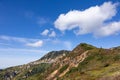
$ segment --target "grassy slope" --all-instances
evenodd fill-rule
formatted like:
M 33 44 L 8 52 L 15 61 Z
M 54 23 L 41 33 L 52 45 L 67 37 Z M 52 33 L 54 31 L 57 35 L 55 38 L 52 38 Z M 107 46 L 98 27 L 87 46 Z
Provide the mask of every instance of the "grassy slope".
M 82 62 L 81 62 L 77 68 L 71 68 L 69 72 L 63 77 L 58 79 L 59 80 L 95 80 L 103 77 L 116 76 L 118 73 L 120 76 L 120 52 L 115 51 L 111 50 L 113 51 L 102 49 L 94 49 L 90 51 L 88 55 L 90 55 Z
M 60 72 L 62 73 L 63 71 L 67 69 L 68 65 L 66 65 L 62 66 L 62 67 L 59 72 L 55 77 L 57 77 L 57 80 L 110 80 L 109 78 L 112 76 L 113 77 L 119 75 L 120 75 L 120 49 L 111 49 L 113 50 L 108 49 L 96 48 L 93 46 L 85 44 L 81 44 L 79 45 L 69 54 L 63 57 L 63 58 L 67 57 L 71 57 L 69 58 L 73 59 L 79 55 L 77 54 L 82 54 L 83 52 L 87 50 L 89 51 L 87 55 L 88 56 L 83 62 L 79 63 L 78 67 L 72 67 L 64 76 L 59 78 L 59 76 L 58 78 Z M 59 68 L 60 64 L 59 62 L 56 64 L 41 64 L 31 67 L 29 70 L 33 70 L 32 71 L 30 74 L 28 70 L 27 70 L 23 70 L 23 72 L 15 77 L 14 80 L 45 80 L 46 77 L 50 75 L 49 74 L 53 72 L 54 71 Z M 27 74 L 28 76 L 28 78 L 24 79 L 20 79 L 24 76 L 22 75 L 26 75 Z M 3 74 L 4 74 L 5 71 L 4 70 L 0 76 Z M 116 79 L 111 79 L 111 80 L 115 80 Z M 16 69 L 18 68 L 14 68 L 12 69 Z M 62 59 L 61 60 L 62 62 Z M 118 79 L 119 80 L 120 78 Z

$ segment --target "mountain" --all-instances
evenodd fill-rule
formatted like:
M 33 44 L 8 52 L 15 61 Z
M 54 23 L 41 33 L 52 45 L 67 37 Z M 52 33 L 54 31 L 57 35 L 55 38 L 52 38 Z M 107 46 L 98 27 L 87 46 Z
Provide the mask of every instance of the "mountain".
M 120 49 L 119 47 L 109 48 L 111 49 L 98 48 L 89 44 L 83 43 L 81 43 L 75 48 L 71 51 L 61 50 L 63 51 L 54 51 L 50 52 L 38 60 L 27 64 L 14 67 L 11 67 L 0 71 L 0 80 L 120 80 Z
M 40 59 L 36 61 L 31 62 L 27 64 L 22 65 L 8 68 L 4 70 L 0 70 L 1 71 L 0 74 L 0 80 L 12 80 L 10 79 L 15 80 L 22 80 L 27 78 L 28 76 L 36 74 L 40 72 L 42 72 L 49 67 L 52 63 L 56 61 L 62 57 L 65 56 L 71 52 L 66 50 L 62 50 L 60 51 L 52 51 L 48 53 Z
M 30 63 L 28 64 L 33 65 L 43 63 L 51 63 L 56 62 L 56 61 L 64 56 L 65 56 L 71 52 L 67 50 L 61 50 L 59 51 L 52 51 L 43 56 L 42 58 L 36 61 Z
M 71 51 L 64 50 L 60 50 L 62 51 L 52 51 L 47 54 L 40 59 L 40 61 L 49 62 L 53 62 L 57 60 L 57 59 L 62 57 L 69 53 Z

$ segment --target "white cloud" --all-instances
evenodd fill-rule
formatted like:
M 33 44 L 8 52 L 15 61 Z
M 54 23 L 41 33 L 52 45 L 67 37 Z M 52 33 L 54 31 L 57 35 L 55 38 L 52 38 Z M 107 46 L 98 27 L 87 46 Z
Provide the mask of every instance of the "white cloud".
M 12 52 L 18 52 L 14 54 L 17 54 L 19 51 L 20 55 L 22 53 L 26 54 L 31 53 L 35 53 L 33 54 L 38 53 L 36 54 L 43 53 L 47 53 L 49 51 L 44 50 L 32 49 L 27 49 L 23 48 L 25 49 L 21 48 L 0 48 L 0 53 L 4 52 L 7 53 L 11 53 L 11 51 L 13 55 L 14 53 Z
M 18 37 L 8 36 L 2 35 L 1 37 L 0 35 L 0 40 L 5 40 L 9 42 L 10 40 L 10 42 L 14 42 L 21 43 L 26 46 L 27 44 L 27 46 L 36 47 L 41 47 L 43 45 L 43 41 L 39 39 L 35 39 L 25 38 Z
M 4 35 L 0 35 L 0 40 L 2 40 L 13 41 L 25 43 L 27 42 L 31 42 L 32 41 L 33 42 L 39 40 L 37 39 L 32 39 L 19 37 L 8 36 Z
M 104 26 L 101 28 L 96 31 L 98 32 L 95 32 L 95 36 L 107 36 L 120 33 L 120 22 L 111 22 L 113 23 L 109 23 L 109 24 Z
M 38 41 L 33 43 L 28 43 L 25 45 L 32 47 L 41 47 L 43 45 L 43 41 L 41 40 Z
M 1 37 L 0 35 L 0 39 L 7 40 L 11 40 L 11 37 L 2 35 Z
M 56 37 L 56 33 L 53 29 L 47 30 L 49 29 L 45 29 L 41 34 L 42 36 L 55 37 Z
M 55 31 L 52 31 L 49 35 L 49 37 L 56 37 L 56 35 Z
M 49 31 L 50 30 L 46 29 L 41 33 L 41 35 L 46 36 L 48 35 Z
M 11 44 L 1 43 L 0 44 L 1 45 L 6 45 L 7 46 Z
M 82 11 L 77 10 L 69 11 L 69 12 L 65 14 L 61 14 L 58 18 L 54 23 L 55 27 L 56 28 L 63 32 L 67 30 L 72 30 L 78 28 L 78 30 L 77 31 L 73 31 L 78 35 L 92 33 L 95 35 L 98 35 L 97 31 L 99 31 L 99 35 L 102 34 L 101 36 L 108 36 L 113 34 L 117 32 L 115 31 L 119 31 L 117 29 L 111 30 L 111 28 L 107 25 L 115 24 L 111 22 L 110 24 L 108 23 L 105 22 L 109 20 L 110 20 L 114 17 L 112 16 L 115 16 L 117 12 L 116 10 L 117 10 L 118 3 L 114 3 L 114 4 L 111 2 L 106 2 L 100 6 L 94 6 Z M 104 33 L 98 30 L 100 29 L 106 31 L 104 32 L 110 31 L 109 35 L 103 34 Z M 117 24 L 119 24 L 119 22 L 114 22 Z M 117 28 L 120 27 L 120 26 L 117 26 Z M 111 27 L 114 28 L 114 27 L 115 26 Z M 108 27 L 105 27 L 106 26 Z

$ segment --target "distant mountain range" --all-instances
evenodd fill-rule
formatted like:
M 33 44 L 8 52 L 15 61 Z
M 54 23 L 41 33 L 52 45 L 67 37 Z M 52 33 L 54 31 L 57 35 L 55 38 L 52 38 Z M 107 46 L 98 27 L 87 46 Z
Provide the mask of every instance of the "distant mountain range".
M 13 67 L 7 68 L 3 70 L 0 70 L 0 80 L 120 80 L 120 45 L 119 47 L 109 48 L 111 49 L 98 48 L 89 44 L 83 43 L 81 43 L 75 48 L 71 51 L 64 50 L 58 51 L 53 51 L 48 53 L 40 59 L 36 61 L 31 62 L 27 64 Z

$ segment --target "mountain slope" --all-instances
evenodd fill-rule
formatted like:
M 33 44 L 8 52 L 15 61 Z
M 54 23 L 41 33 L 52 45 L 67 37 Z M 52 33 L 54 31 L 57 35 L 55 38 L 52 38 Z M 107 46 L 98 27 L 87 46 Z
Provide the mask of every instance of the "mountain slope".
M 120 80 L 120 51 L 119 47 L 117 47 L 109 49 L 98 48 L 94 46 L 85 43 L 81 43 L 75 48 L 71 51 L 54 51 L 49 53 L 43 57 L 39 60 L 32 62 L 28 64 L 14 67 L 3 70 L 0 73 L 1 80 L 9 80 L 4 78 L 7 76 L 11 77 L 10 76 L 9 74 L 13 75 L 12 74 L 14 73 L 13 77 L 12 75 L 12 80 Z
M 65 75 L 61 78 L 58 79 L 60 80 L 65 80 L 63 79 L 68 80 L 68 79 L 73 80 L 120 80 L 120 62 L 119 64 L 120 60 L 120 52 L 116 51 L 117 50 L 101 49 L 92 49 L 94 50 L 90 50 L 88 53 L 87 57 L 80 63 L 79 64 L 77 67 L 72 67 L 66 75 Z
M 29 77 L 30 76 L 43 72 L 48 68 L 50 67 L 52 63 L 56 61 L 62 57 L 68 54 L 69 54 L 70 51 L 64 50 L 60 50 L 62 51 L 52 51 L 48 53 L 40 59 L 36 61 L 31 62 L 27 64 L 22 65 L 8 68 L 0 71 L 0 80 L 11 80 L 9 79 L 16 80 L 23 80 Z

